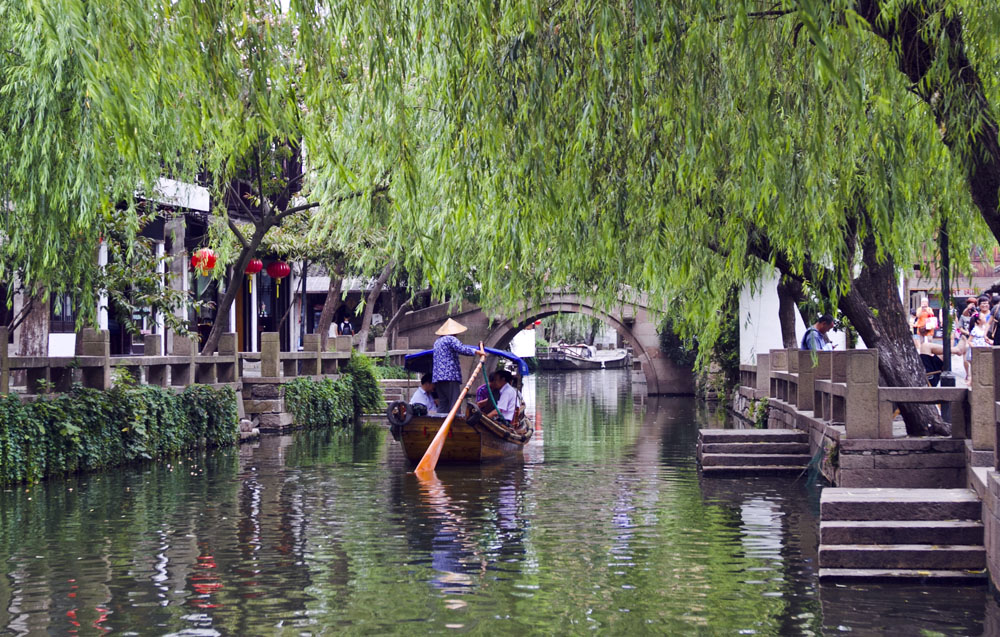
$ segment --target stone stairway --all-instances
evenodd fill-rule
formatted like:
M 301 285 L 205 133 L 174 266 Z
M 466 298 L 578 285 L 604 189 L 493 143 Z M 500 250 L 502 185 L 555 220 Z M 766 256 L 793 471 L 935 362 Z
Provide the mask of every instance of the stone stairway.
M 808 439 L 805 432 L 792 429 L 700 429 L 697 448 L 697 457 L 703 474 L 722 474 L 731 473 L 750 474 L 801 473 L 807 466 L 810 460 Z
M 978 580 L 985 579 L 986 558 L 980 500 L 973 490 L 961 489 L 826 488 L 822 491 L 819 557 L 820 579 L 913 579 Z

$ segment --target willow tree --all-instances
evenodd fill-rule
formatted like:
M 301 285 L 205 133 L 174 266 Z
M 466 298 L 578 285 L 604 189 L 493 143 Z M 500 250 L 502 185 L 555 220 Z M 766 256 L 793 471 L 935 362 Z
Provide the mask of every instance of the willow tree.
M 420 260 L 437 291 L 457 291 L 467 271 L 476 271 L 485 303 L 510 306 L 554 287 L 569 287 L 615 306 L 625 285 L 680 305 L 703 341 L 711 342 L 723 317 L 713 320 L 722 289 L 756 280 L 765 263 L 820 292 L 830 307 L 840 307 L 868 345 L 879 349 L 883 380 L 890 385 L 923 385 L 926 378 L 911 341 L 896 286 L 899 264 L 918 259 L 942 222 L 948 221 L 953 248 L 967 259 L 967 248 L 996 228 L 996 183 L 990 181 L 996 140 L 993 78 L 977 78 L 975 52 L 988 64 L 997 47 L 984 24 L 997 25 L 999 11 L 973 2 L 787 2 L 765 7 L 757 3 L 677 2 L 665 7 L 631 2 L 536 3 L 532 2 L 407 4 L 381 3 L 380 23 L 394 29 L 390 38 L 374 27 L 366 35 L 394 52 L 372 60 L 372 67 L 401 80 L 410 108 L 434 111 L 435 134 L 413 149 L 422 161 L 434 165 L 433 206 L 399 196 L 394 230 L 400 241 L 416 228 L 434 229 L 413 241 L 412 259 Z M 938 419 L 931 410 L 915 406 L 904 413 L 911 434 Z M 966 50 L 961 20 L 975 21 L 975 42 Z

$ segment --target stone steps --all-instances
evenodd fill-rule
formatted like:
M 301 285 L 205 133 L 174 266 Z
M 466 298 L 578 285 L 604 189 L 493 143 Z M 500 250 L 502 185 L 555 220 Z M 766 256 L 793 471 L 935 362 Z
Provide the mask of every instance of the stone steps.
M 742 454 L 748 453 L 777 454 L 809 454 L 809 443 L 789 442 L 734 442 L 732 443 L 703 443 L 700 448 L 703 454 L 733 453 Z
M 821 497 L 819 563 L 821 579 L 883 579 L 888 580 L 921 579 L 949 580 L 982 579 L 986 565 L 983 525 L 981 521 L 981 503 L 975 493 L 967 489 L 826 488 Z
M 902 544 L 896 545 L 862 544 L 819 545 L 819 564 L 824 568 L 885 569 L 896 569 L 926 570 L 940 569 L 955 570 L 982 569 L 986 567 L 984 546 L 959 545 Z
M 697 455 L 703 474 L 798 474 L 805 470 L 810 460 L 808 438 L 806 432 L 790 429 L 745 429 L 741 430 L 703 429 L 699 431 Z
M 700 429 L 699 434 L 699 443 L 746 443 L 769 442 L 785 442 L 808 443 L 808 437 L 806 432 L 793 429 Z
M 875 581 L 912 580 L 929 580 L 945 582 L 951 581 L 973 583 L 985 580 L 988 573 L 984 570 L 943 570 L 939 569 L 931 570 L 901 569 L 842 569 L 822 568 L 818 570 L 820 579 L 857 580 Z
M 969 489 L 936 489 L 848 488 L 826 488 L 821 497 L 821 520 L 981 520 L 981 504 L 977 495 Z
M 837 520 L 829 520 L 820 522 L 820 541 L 821 545 L 851 544 L 982 544 L 984 539 L 984 526 L 981 522 L 969 520 L 936 521 L 928 520 L 867 520 L 863 521 Z
M 715 454 L 702 454 L 701 458 L 703 467 L 724 465 L 729 466 L 772 466 L 785 465 L 805 467 L 811 457 L 807 454 L 732 453 L 717 453 Z

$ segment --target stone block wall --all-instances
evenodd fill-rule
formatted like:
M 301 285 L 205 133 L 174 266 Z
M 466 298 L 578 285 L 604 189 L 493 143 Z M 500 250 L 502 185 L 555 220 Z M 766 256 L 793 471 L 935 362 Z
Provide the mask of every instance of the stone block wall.
M 387 405 L 398 400 L 408 401 L 414 392 L 419 386 L 419 380 L 415 379 L 386 379 L 380 381 L 381 388 Z
M 294 425 L 292 415 L 286 411 L 284 401 L 284 384 L 281 379 L 273 378 L 265 379 L 244 379 L 243 396 L 243 403 L 246 415 L 262 433 L 284 433 L 293 429 Z
M 932 438 L 863 439 L 842 438 L 840 442 L 836 483 L 839 487 L 932 488 L 960 488 L 966 486 L 966 461 L 965 442 L 961 440 Z

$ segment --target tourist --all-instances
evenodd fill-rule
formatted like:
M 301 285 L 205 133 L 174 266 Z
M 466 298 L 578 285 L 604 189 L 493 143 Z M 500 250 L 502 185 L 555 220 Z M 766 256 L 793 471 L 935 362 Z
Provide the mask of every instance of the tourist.
M 461 393 L 463 377 L 458 358 L 459 354 L 468 356 L 481 355 L 485 357 L 481 342 L 479 350 L 463 344 L 455 335 L 465 332 L 467 328 L 450 317 L 435 333 L 438 337 L 433 346 L 433 380 L 438 396 L 441 411 L 449 411 L 458 400 Z
M 428 413 L 435 413 L 440 411 L 433 395 L 435 388 L 431 374 L 427 373 L 421 377 L 421 385 L 414 392 L 409 401 L 412 406 L 421 405 L 425 406 Z
M 822 315 L 813 326 L 808 328 L 801 341 L 801 349 L 819 351 L 828 350 L 832 350 L 833 346 L 828 339 L 826 335 L 829 330 L 833 328 L 833 318 L 829 315 Z
M 991 316 L 990 310 L 989 297 L 985 295 L 981 295 L 978 300 L 978 310 L 979 314 L 983 315 L 986 322 L 988 322 Z
M 341 336 L 350 336 L 354 335 L 353 327 L 349 319 L 345 316 L 339 327 L 339 332 Z
M 929 306 L 929 299 L 926 297 L 921 297 L 920 306 L 917 311 L 914 326 L 913 324 L 914 332 L 923 338 L 925 324 L 929 316 L 930 316 L 934 313 Z
M 496 419 L 498 410 L 506 423 L 512 423 L 517 407 L 517 392 L 511 384 L 513 377 L 511 373 L 502 369 L 496 369 L 489 377 L 489 385 L 496 401 L 496 406 L 495 410 L 491 402 L 485 401 L 480 407 L 489 419 Z

